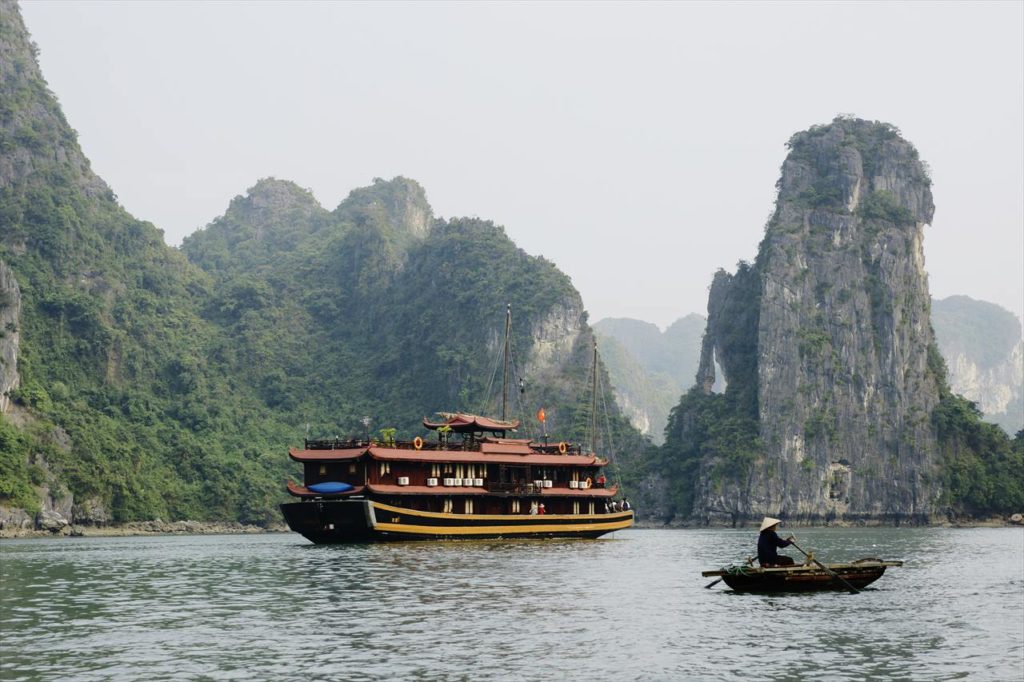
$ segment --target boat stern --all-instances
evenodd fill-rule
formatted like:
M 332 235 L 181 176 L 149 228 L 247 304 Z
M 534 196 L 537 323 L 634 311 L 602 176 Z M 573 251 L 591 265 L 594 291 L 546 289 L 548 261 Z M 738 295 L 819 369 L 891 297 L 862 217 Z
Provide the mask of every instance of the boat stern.
M 324 544 L 354 542 L 365 542 L 373 540 L 374 514 L 371 502 L 365 499 L 351 499 L 347 500 L 318 500 L 286 503 L 279 506 L 290 529 L 302 535 L 315 544 Z

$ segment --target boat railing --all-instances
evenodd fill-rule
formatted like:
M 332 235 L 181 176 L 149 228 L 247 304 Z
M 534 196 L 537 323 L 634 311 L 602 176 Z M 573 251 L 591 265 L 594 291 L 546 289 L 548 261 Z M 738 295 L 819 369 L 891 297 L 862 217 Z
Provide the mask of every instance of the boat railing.
M 352 449 L 357 448 L 380 447 L 413 450 L 428 450 L 473 451 L 479 450 L 479 443 L 467 441 L 442 442 L 428 441 L 422 438 L 418 440 L 360 439 L 336 439 L 305 439 L 305 449 L 310 450 Z
M 539 486 L 532 482 L 525 481 L 503 482 L 487 480 L 484 486 L 485 490 L 489 492 L 501 492 L 515 494 L 524 494 L 528 495 L 535 494 L 539 494 L 546 488 L 542 485 Z
M 341 438 L 321 439 L 308 439 L 304 441 L 306 450 L 325 450 L 348 449 L 375 447 L 382 447 L 411 450 L 419 450 L 480 451 L 480 442 L 472 439 L 458 440 L 450 440 L 446 442 L 428 441 L 422 438 L 409 440 L 387 439 L 345 439 Z M 581 445 L 569 443 L 539 444 L 534 443 L 529 447 L 536 452 L 547 454 L 562 455 L 577 455 L 584 454 Z

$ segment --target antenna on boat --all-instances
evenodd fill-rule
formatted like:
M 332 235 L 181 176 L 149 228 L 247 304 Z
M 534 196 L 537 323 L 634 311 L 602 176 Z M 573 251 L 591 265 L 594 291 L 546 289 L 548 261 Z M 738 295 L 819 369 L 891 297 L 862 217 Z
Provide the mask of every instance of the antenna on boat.
M 598 426 L 597 411 L 597 386 L 598 356 L 597 341 L 594 337 L 593 346 L 592 373 L 592 393 L 591 416 L 591 453 L 597 453 L 597 430 Z
M 507 309 L 505 331 L 504 358 L 503 384 L 502 393 L 502 402 L 501 421 L 507 421 L 508 385 L 509 381 L 510 359 L 510 341 L 511 319 L 511 305 L 509 302 Z

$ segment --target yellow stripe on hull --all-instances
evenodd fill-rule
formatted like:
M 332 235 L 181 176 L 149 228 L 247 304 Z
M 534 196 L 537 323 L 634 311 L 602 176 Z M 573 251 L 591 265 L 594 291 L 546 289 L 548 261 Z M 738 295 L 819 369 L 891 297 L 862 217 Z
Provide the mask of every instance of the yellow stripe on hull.
M 537 518 L 538 515 L 518 514 L 510 514 L 494 515 L 443 513 L 423 511 L 394 506 L 375 501 L 370 501 L 371 505 L 377 510 L 435 519 L 508 521 L 519 520 L 526 518 Z M 632 525 L 633 516 L 631 511 L 603 514 L 588 514 L 568 515 L 546 514 L 545 518 L 553 521 L 557 520 L 578 519 L 591 519 L 597 516 L 616 519 L 616 523 L 627 522 Z M 588 524 L 588 526 L 596 528 L 607 524 Z M 572 526 L 558 526 L 567 528 Z
M 374 529 L 378 531 L 403 533 L 408 534 L 448 536 L 455 535 L 495 535 L 561 533 L 602 531 L 607 532 L 628 528 L 632 525 L 632 519 L 606 523 L 574 524 L 554 524 L 475 526 L 430 526 L 387 523 L 376 523 Z

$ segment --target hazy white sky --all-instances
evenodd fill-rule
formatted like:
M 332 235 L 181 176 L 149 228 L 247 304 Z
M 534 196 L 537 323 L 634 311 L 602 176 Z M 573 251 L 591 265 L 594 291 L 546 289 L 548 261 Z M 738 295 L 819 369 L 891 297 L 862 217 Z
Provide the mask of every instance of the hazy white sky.
M 41 52 L 41 67 L 87 154 L 130 212 L 161 227 L 171 245 L 224 212 L 230 199 L 268 175 L 297 182 L 331 210 L 354 188 L 401 174 L 423 183 L 436 215 L 492 218 L 528 253 L 546 256 L 572 277 L 592 317 L 638 317 L 665 326 L 688 312 L 704 312 L 712 272 L 753 257 L 773 204 L 775 183 L 790 135 L 845 112 L 896 124 L 931 166 L 937 215 L 924 240 L 933 296 L 963 294 L 997 303 L 1021 316 L 1024 308 L 1024 3 L 571 3 L 563 4 L 22 2 L 23 17 Z

